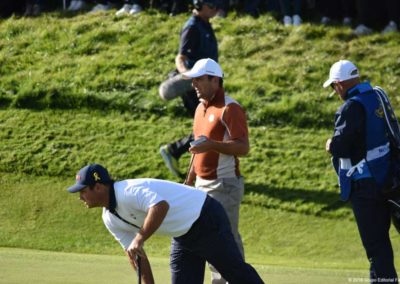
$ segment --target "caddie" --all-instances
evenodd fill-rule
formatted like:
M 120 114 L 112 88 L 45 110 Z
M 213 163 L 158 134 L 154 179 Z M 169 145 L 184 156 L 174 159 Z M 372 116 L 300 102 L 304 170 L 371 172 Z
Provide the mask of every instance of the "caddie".
M 390 179 L 390 150 L 388 136 L 383 109 L 376 92 L 368 82 L 361 82 L 358 68 L 351 62 L 347 60 L 341 60 L 332 65 L 328 80 L 323 84 L 324 88 L 331 86 L 337 94 L 344 102 L 335 114 L 335 125 L 333 137 L 326 141 L 326 151 L 330 153 L 339 179 L 341 199 L 345 201 L 350 201 L 363 245 L 370 263 L 370 275 L 371 283 L 398 283 L 394 262 L 393 251 L 389 235 L 389 231 L 391 222 L 389 205 L 383 193 L 388 179 Z
M 138 266 L 135 259 L 138 254 L 141 258 L 142 280 L 145 284 L 154 283 L 149 261 L 144 250 L 144 243 L 154 234 L 168 235 L 172 237 L 172 244 L 170 262 L 173 284 L 202 284 L 204 279 L 205 263 L 207 261 L 213 264 L 231 284 L 264 283 L 253 267 L 245 262 L 234 240 L 225 211 L 219 203 L 205 193 L 188 186 L 168 181 L 147 178 L 116 181 L 112 179 L 104 167 L 98 164 L 91 164 L 81 169 L 76 176 L 76 184 L 67 189 L 72 193 L 79 192 L 80 198 L 88 208 L 103 207 L 102 219 L 107 229 L 123 247 L 134 269 Z

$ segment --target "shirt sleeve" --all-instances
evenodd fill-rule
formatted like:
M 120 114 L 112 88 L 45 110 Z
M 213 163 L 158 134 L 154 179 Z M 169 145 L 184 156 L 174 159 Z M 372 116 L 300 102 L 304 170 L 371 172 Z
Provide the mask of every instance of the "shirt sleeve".
M 102 216 L 103 222 L 105 226 L 110 233 L 120 244 L 123 248 L 125 250 L 128 248 L 132 241 L 135 237 L 139 230 L 136 228 L 124 222 L 107 210 L 107 209 L 103 208 L 103 212 Z
M 164 198 L 155 192 L 150 190 L 149 187 L 139 186 L 134 186 L 130 188 L 130 189 L 126 191 L 126 197 L 123 201 L 126 205 L 127 206 L 131 206 L 136 209 L 141 211 L 146 212 L 152 207 L 158 203 L 166 199 Z
M 222 120 L 226 127 L 230 137 L 233 141 L 235 139 L 244 138 L 248 137 L 248 129 L 246 115 L 244 111 L 240 105 L 235 103 L 231 103 L 225 107 L 225 109 Z
M 359 149 L 363 147 L 364 143 L 365 135 L 364 124 L 365 126 L 365 113 L 363 107 L 359 102 L 351 101 L 345 104 L 339 115 L 337 115 L 334 132 L 330 146 L 330 151 L 334 157 L 348 158 L 352 158 L 354 156 L 355 148 Z
M 192 58 L 194 53 L 195 55 L 199 46 L 199 42 L 200 36 L 199 32 L 196 27 L 192 26 L 189 26 L 189 27 L 183 30 L 181 34 L 180 40 L 180 44 L 179 53 L 180 54 L 187 56 L 188 58 Z

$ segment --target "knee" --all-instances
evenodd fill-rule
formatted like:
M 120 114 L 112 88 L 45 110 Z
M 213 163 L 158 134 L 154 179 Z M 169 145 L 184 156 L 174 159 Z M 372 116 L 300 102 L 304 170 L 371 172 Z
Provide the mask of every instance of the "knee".
M 173 93 L 171 89 L 170 84 L 169 85 L 168 81 L 162 82 L 159 88 L 159 95 L 161 99 L 166 100 L 172 100 L 170 99 L 174 98 Z

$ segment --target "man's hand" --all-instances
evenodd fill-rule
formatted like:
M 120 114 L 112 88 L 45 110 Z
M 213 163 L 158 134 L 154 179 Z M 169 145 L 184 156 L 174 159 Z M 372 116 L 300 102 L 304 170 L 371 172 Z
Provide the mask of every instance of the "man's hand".
M 146 258 L 146 254 L 145 254 L 143 249 L 144 243 L 143 236 L 139 233 L 138 233 L 129 246 L 126 251 L 128 255 L 135 265 L 136 268 L 137 266 L 136 259 L 136 255 L 138 255 L 142 258 Z
M 205 136 L 202 136 L 202 139 L 205 139 L 205 141 L 199 144 L 190 147 L 189 150 L 192 154 L 197 154 L 207 152 L 211 150 L 213 150 L 214 141 L 210 140 Z
M 143 284 L 154 284 L 154 279 L 149 261 L 144 251 L 143 252 L 145 256 L 145 258 L 141 257 L 141 279 Z M 126 253 L 128 257 L 130 263 L 134 270 L 137 271 L 138 267 L 138 265 L 136 261 L 136 258 L 132 259 L 128 254 L 127 250 L 126 249 Z

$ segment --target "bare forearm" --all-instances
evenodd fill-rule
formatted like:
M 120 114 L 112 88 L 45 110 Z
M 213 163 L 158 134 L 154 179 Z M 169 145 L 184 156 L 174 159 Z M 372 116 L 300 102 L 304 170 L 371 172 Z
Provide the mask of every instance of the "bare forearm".
M 248 141 L 229 140 L 231 141 L 210 141 L 212 142 L 212 146 L 211 146 L 214 151 L 227 155 L 240 156 L 244 156 L 248 154 L 249 150 L 249 145 Z
M 149 209 L 149 210 L 144 221 L 144 223 L 142 227 L 139 232 L 139 233 L 142 237 L 143 241 L 145 241 L 159 228 L 163 221 L 169 209 L 169 204 L 165 201 L 161 201 Z
M 165 217 L 169 209 L 169 204 L 165 201 L 161 201 L 149 209 L 145 218 L 144 223 L 142 227 L 126 250 L 131 259 L 135 259 L 136 255 L 143 257 L 145 257 L 144 250 L 143 251 L 144 242 L 159 228 Z
M 187 64 L 188 63 L 186 63 L 188 59 L 185 55 L 179 54 L 178 54 L 175 59 L 176 68 L 180 74 L 181 73 L 188 71 Z
M 233 140 L 225 141 L 218 141 L 208 140 L 205 142 L 190 148 L 189 151 L 194 154 L 202 153 L 210 151 L 214 151 L 220 153 L 228 155 L 237 156 L 243 156 L 248 154 L 249 150 L 249 143 L 247 138 L 242 139 Z

